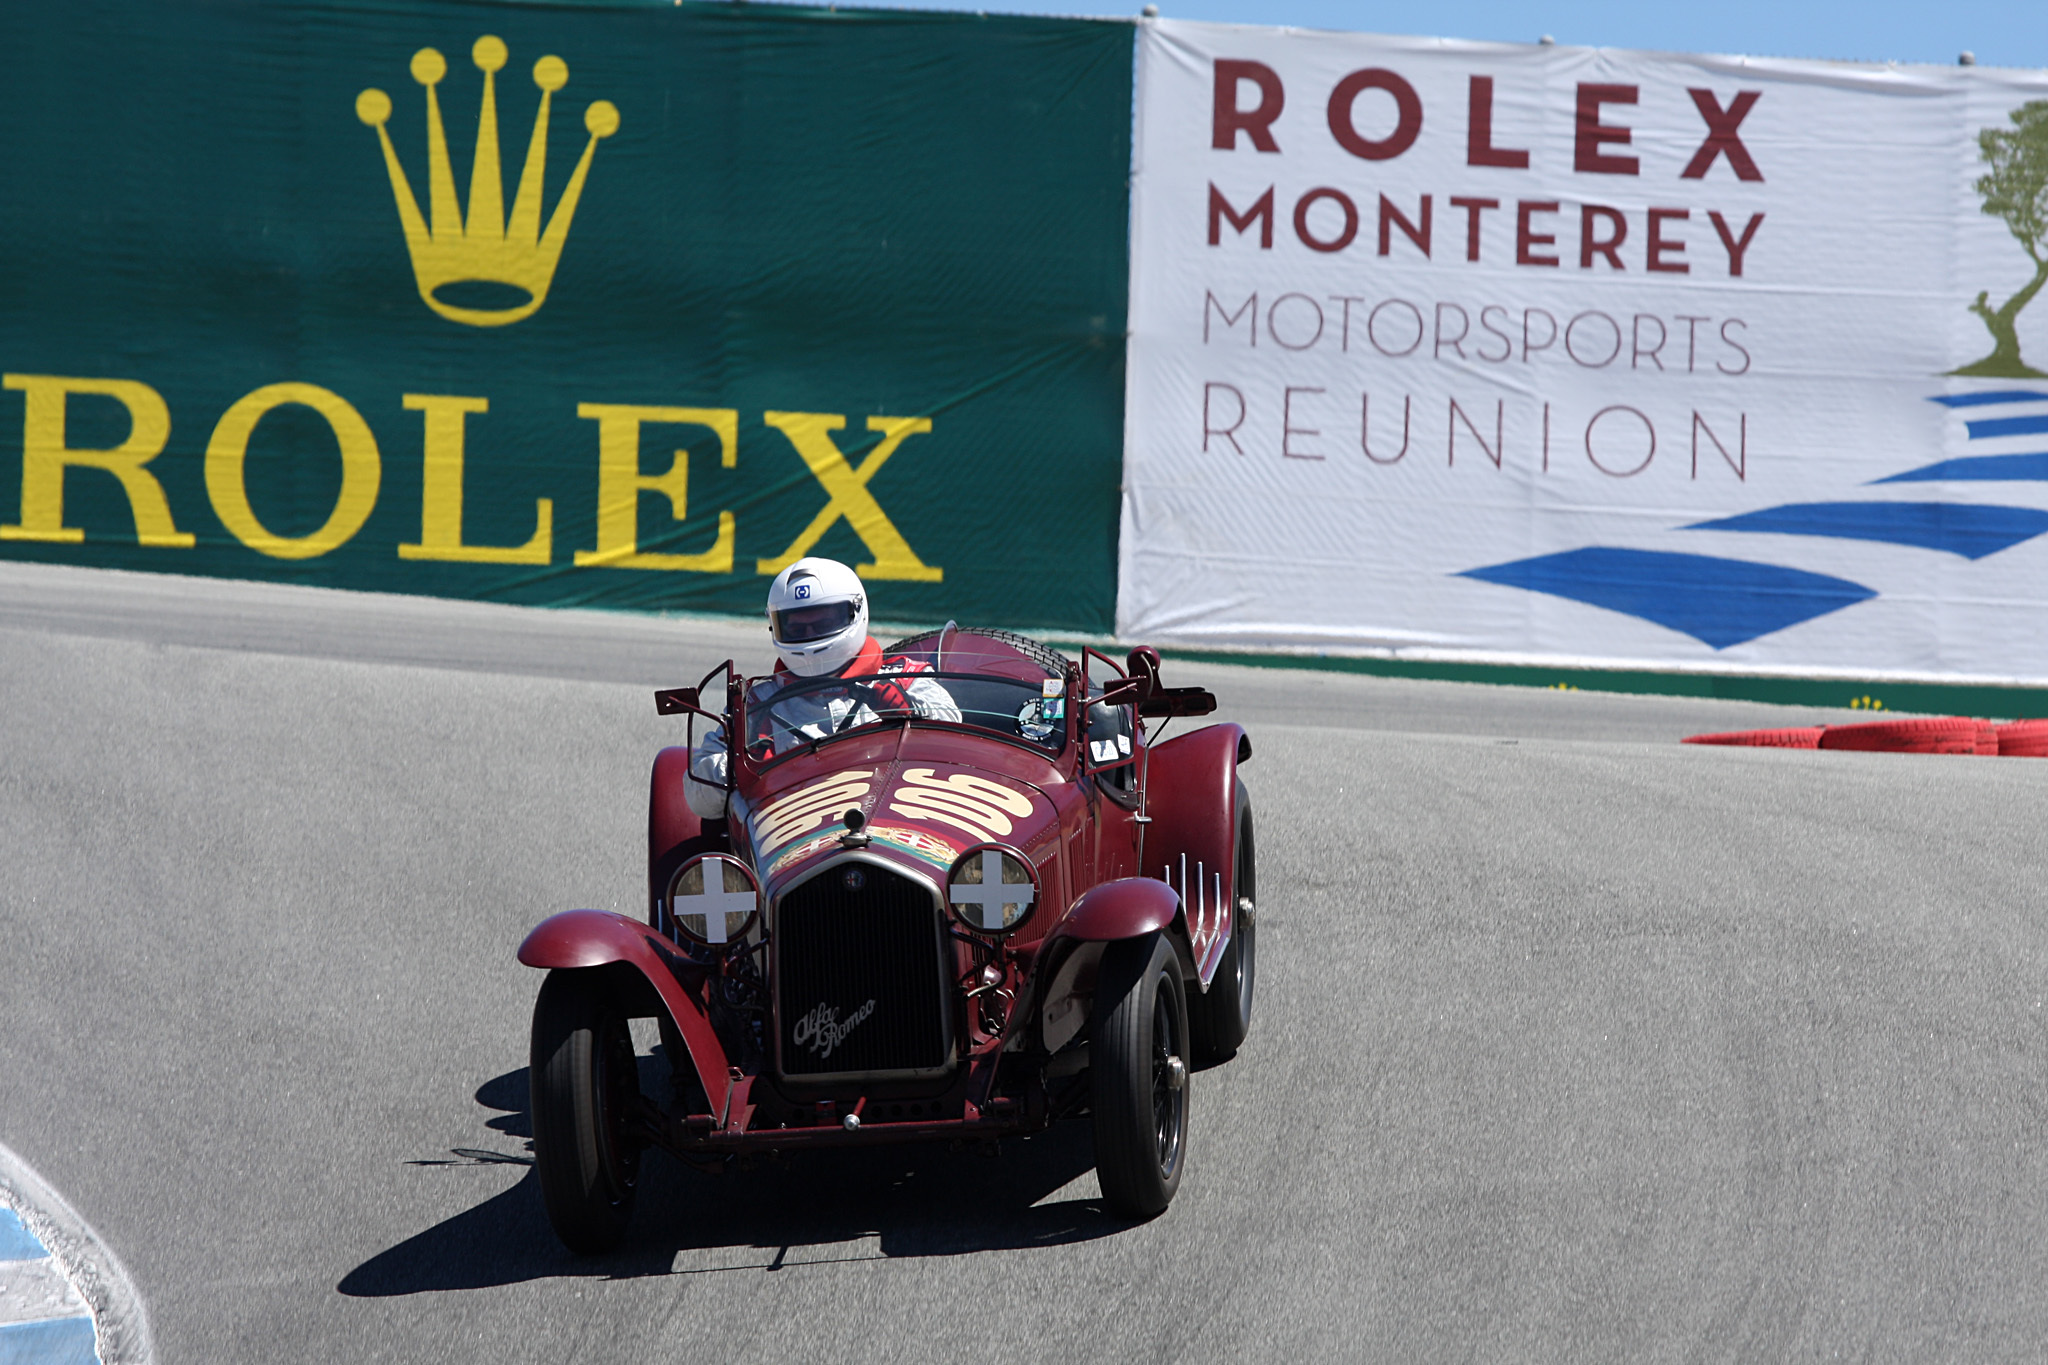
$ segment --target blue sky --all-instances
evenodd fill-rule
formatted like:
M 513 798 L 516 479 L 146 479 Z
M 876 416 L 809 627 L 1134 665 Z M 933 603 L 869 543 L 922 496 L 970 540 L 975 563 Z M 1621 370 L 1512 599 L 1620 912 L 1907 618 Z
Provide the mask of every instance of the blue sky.
M 1534 41 L 1545 33 L 1566 44 L 1750 55 L 1952 64 L 1967 49 L 1984 65 L 2048 67 L 2048 0 L 1775 0 L 1722 0 L 1715 4 L 1680 4 L 1657 0 L 1438 0 L 1430 5 L 1382 3 L 1377 0 L 1161 0 L 1164 17 L 1502 41 Z M 1139 3 L 1020 0 L 998 3 L 951 0 L 894 0 L 905 7 L 1057 14 L 1128 15 L 1138 12 Z

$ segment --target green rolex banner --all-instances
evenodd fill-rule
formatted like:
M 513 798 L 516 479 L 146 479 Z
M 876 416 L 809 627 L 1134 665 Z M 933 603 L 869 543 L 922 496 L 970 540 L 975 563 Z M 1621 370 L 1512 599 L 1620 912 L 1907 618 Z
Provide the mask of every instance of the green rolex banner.
M 1122 430 L 1132 26 L 1112 23 L 732 5 L 274 4 L 105 0 L 0 12 L 0 370 L 0 554 L 13 558 L 522 602 L 756 611 L 768 576 L 804 553 L 844 558 L 876 586 L 881 614 L 1104 630 L 1112 625 Z

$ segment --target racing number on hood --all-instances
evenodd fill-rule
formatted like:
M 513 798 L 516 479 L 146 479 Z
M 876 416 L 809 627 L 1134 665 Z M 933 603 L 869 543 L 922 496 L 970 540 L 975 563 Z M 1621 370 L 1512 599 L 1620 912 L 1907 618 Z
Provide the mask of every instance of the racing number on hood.
M 871 790 L 871 771 L 848 771 L 810 785 L 771 805 L 756 817 L 756 836 L 758 847 L 771 848 L 816 829 L 828 821 L 838 818 L 849 805 L 855 804 Z
M 902 782 L 890 796 L 890 812 L 911 819 L 941 822 L 967 831 L 979 840 L 994 840 L 1008 835 L 1014 827 L 1010 816 L 1028 817 L 1034 808 L 1029 797 L 991 780 L 968 773 L 956 773 L 940 779 L 932 768 L 914 768 L 904 771 Z

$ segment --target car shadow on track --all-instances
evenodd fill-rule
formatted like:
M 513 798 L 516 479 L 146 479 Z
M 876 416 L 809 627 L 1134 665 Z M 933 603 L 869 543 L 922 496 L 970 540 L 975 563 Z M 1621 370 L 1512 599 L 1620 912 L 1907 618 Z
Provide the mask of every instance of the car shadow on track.
M 634 1277 L 741 1270 L 771 1271 L 841 1260 L 958 1255 L 1066 1244 L 1114 1235 L 1136 1224 L 1107 1211 L 1085 1181 L 1080 1198 L 1061 1193 L 1093 1168 L 1092 1139 L 1086 1122 L 1067 1122 L 1039 1134 L 1005 1140 L 997 1157 L 939 1144 L 809 1153 L 716 1174 L 697 1171 L 656 1152 L 643 1165 L 641 1195 L 626 1241 L 617 1251 L 598 1257 L 575 1256 L 562 1247 L 548 1226 L 534 1172 L 487 1200 L 372 1256 L 343 1277 L 336 1288 L 346 1296 L 377 1297 L 492 1286 L 560 1276 Z M 530 1137 L 524 1068 L 490 1080 L 476 1092 L 479 1104 L 499 1111 L 486 1126 L 506 1136 Z M 529 1165 L 531 1156 L 464 1148 L 418 1165 Z

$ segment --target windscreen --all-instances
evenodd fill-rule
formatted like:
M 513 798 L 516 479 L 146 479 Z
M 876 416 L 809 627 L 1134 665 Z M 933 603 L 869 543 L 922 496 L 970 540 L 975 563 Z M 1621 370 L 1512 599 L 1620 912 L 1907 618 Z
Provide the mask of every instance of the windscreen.
M 1035 682 L 967 673 L 900 674 L 802 679 L 786 685 L 773 678 L 752 680 L 746 692 L 747 751 L 758 761 L 868 727 L 911 721 L 959 726 L 1025 742 L 1051 754 L 1062 750 L 1066 734 L 1064 683 L 1056 678 Z

